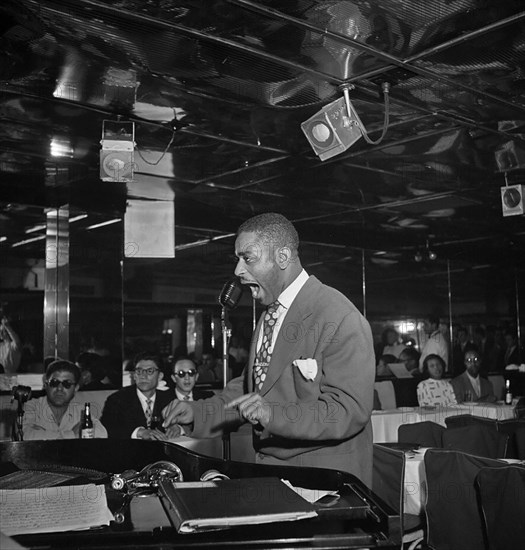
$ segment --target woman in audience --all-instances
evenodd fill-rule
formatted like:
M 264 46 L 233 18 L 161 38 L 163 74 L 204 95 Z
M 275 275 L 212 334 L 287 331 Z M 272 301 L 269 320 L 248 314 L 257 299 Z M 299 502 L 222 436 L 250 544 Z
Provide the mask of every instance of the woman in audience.
M 417 387 L 417 395 L 419 406 L 444 406 L 457 404 L 457 402 L 453 388 L 449 381 L 442 378 L 445 368 L 445 364 L 442 358 L 436 354 L 430 354 L 425 359 L 423 365 L 423 373 L 428 374 L 428 378 L 420 382 Z

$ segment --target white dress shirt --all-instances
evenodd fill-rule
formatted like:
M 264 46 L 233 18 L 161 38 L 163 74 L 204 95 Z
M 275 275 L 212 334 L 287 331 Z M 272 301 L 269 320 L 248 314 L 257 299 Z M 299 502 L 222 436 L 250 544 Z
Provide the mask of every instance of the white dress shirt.
M 297 295 L 308 279 L 309 277 L 308 273 L 303 269 L 296 279 L 278 296 L 279 306 L 277 309 L 277 317 L 272 336 L 272 343 L 269 349 L 270 355 L 273 351 L 273 348 L 278 336 L 283 321 L 287 312 Z M 259 331 L 257 345 L 257 350 L 259 349 L 262 342 L 263 334 L 263 329 L 262 331 L 263 324 L 261 324 L 261 330 Z
M 147 406 L 147 399 L 151 399 L 151 406 L 152 412 L 154 407 L 156 396 L 155 392 L 151 398 L 147 398 L 138 388 L 136 391 L 143 410 L 144 414 L 146 414 Z M 132 432 L 131 437 L 133 439 L 138 439 L 138 431 L 142 428 L 147 428 L 144 426 L 139 426 Z

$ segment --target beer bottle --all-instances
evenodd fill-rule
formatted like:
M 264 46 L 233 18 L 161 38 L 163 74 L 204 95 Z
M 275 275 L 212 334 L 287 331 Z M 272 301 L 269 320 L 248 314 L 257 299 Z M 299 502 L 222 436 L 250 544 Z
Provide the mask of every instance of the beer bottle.
M 80 439 L 90 439 L 94 438 L 94 434 L 93 423 L 91 416 L 90 409 L 90 403 L 86 402 L 84 406 L 83 418 L 80 427 Z
M 510 388 L 510 379 L 507 379 L 505 384 L 505 404 L 507 405 L 511 405 L 513 397 Z

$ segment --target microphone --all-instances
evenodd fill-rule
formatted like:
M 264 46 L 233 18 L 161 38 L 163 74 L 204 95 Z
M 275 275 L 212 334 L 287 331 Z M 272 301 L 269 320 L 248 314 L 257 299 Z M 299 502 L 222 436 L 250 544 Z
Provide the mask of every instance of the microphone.
M 238 304 L 242 295 L 243 291 L 243 287 L 238 277 L 234 277 L 225 283 L 219 296 L 219 303 L 227 309 L 234 309 Z
M 24 403 L 30 399 L 31 399 L 32 390 L 30 386 L 19 385 L 12 388 L 13 401 L 16 399 L 20 403 Z

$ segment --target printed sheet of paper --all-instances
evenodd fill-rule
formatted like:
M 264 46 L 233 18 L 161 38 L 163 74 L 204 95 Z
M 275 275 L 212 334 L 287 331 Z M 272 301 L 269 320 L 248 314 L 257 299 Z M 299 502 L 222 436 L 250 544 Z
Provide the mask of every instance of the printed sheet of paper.
M 13 490 L 0 490 L 0 524 L 3 533 L 9 536 L 24 534 L 52 532 L 85 529 L 106 525 L 114 518 L 108 507 L 104 485 L 86 484 L 88 485 L 66 486 Z

